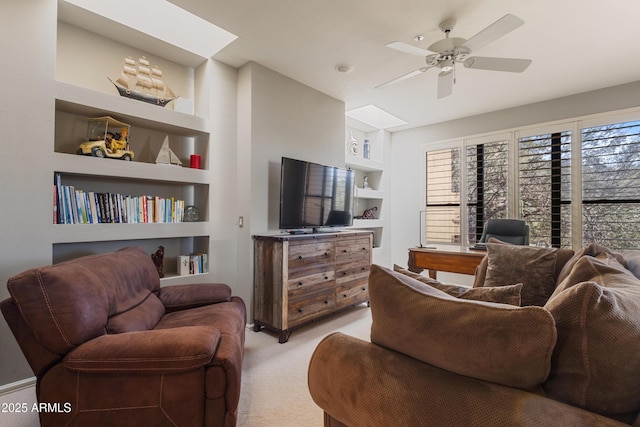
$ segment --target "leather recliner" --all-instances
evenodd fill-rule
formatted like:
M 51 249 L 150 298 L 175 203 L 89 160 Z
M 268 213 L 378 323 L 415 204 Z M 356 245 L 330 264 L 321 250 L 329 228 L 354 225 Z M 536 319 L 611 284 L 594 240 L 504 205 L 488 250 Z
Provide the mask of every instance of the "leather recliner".
M 225 284 L 198 284 L 161 287 L 158 273 L 149 255 L 139 248 L 126 248 L 112 253 L 88 256 L 23 272 L 9 280 L 8 287 L 11 297 L 1 302 L 2 312 L 37 378 L 37 398 L 39 403 L 55 410 L 39 412 L 41 426 L 225 426 L 236 426 L 245 335 L 246 309 L 243 300 L 231 294 L 231 289 Z

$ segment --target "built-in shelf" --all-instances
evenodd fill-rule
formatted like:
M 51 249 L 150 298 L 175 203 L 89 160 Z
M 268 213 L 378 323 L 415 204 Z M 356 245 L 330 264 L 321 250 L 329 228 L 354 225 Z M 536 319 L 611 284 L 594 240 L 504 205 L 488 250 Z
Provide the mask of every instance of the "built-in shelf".
M 363 158 L 350 155 L 347 155 L 346 160 L 346 166 L 363 171 L 384 171 L 384 164 L 381 162 L 369 159 L 365 159 Z
M 384 195 L 383 191 L 379 190 L 369 189 L 365 189 L 357 187 L 356 190 L 356 197 L 358 198 L 369 199 L 383 199 Z
M 379 219 L 354 219 L 353 222 L 353 227 L 356 228 L 380 228 L 384 226 L 383 220 Z
M 180 238 L 200 235 L 205 233 L 208 223 L 204 222 L 194 222 L 186 223 L 151 223 L 129 224 L 52 224 L 51 237 L 53 243 L 74 243 L 101 242 L 123 240 L 133 240 L 153 238 Z
M 148 127 L 169 133 L 181 133 L 193 135 L 210 132 L 210 123 L 207 119 L 131 99 L 114 94 L 109 94 L 63 82 L 56 82 L 56 110 L 76 114 L 95 117 L 113 114 L 117 114 L 119 119 L 128 123 L 133 126 Z
M 152 181 L 197 184 L 209 184 L 212 176 L 208 170 L 190 168 L 181 166 L 149 163 L 134 161 L 126 161 L 114 159 L 107 159 L 63 153 L 53 153 L 53 159 L 54 169 L 59 172 L 70 174 L 110 177 L 120 180 L 125 179 L 140 179 Z
M 97 80 L 93 78 L 94 69 L 72 68 L 70 64 L 81 63 L 84 57 L 93 52 L 75 51 L 79 46 L 75 41 L 80 31 L 65 25 L 58 38 L 58 61 L 62 58 L 66 61 L 55 85 L 55 132 L 50 156 L 53 173 L 51 184 L 55 182 L 79 192 L 109 193 L 128 197 L 146 196 L 184 201 L 185 206 L 194 205 L 198 210 L 198 221 L 192 222 L 103 223 L 93 224 L 51 224 L 47 238 L 51 242 L 53 263 L 61 262 L 80 256 L 107 252 L 130 246 L 139 246 L 150 254 L 164 246 L 164 277 L 161 285 L 209 281 L 209 274 L 177 276 L 177 256 L 199 253 L 211 255 L 212 244 L 210 216 L 213 173 L 209 168 L 212 124 L 210 118 L 174 110 L 172 106 L 163 107 L 120 96 L 116 91 L 104 92 L 106 79 Z M 132 161 L 93 157 L 75 154 L 79 144 L 85 140 L 89 118 L 110 116 L 131 126 L 127 141 L 135 155 Z M 210 77 L 205 73 L 199 72 L 188 61 L 172 73 L 172 79 L 189 94 L 193 94 L 193 102 L 210 97 L 207 93 L 197 91 L 210 87 L 205 80 Z M 122 58 L 131 54 L 131 47 L 114 42 L 108 35 L 85 27 L 91 34 L 92 45 L 108 50 L 113 58 Z M 165 141 L 183 165 L 155 163 Z M 171 55 L 171 46 L 167 43 L 166 49 L 155 49 L 161 61 L 176 60 Z M 190 168 L 189 159 L 192 154 L 200 155 L 202 169 Z
M 375 263 L 386 265 L 390 264 L 390 250 L 382 250 L 388 233 L 388 226 L 385 211 L 385 182 L 387 178 L 385 174 L 385 152 L 389 143 L 388 134 L 381 130 L 373 130 L 369 128 L 360 128 L 348 125 L 345 134 L 345 145 L 347 149 L 345 153 L 345 160 L 346 166 L 355 171 L 356 188 L 355 193 L 355 208 L 356 216 L 362 216 L 366 210 L 376 208 L 373 219 L 354 219 L 351 229 L 366 230 L 373 232 L 373 254 Z M 365 139 L 370 141 L 369 152 L 370 158 L 363 158 L 361 148 Z M 359 145 L 358 155 L 353 155 L 349 148 L 354 139 Z

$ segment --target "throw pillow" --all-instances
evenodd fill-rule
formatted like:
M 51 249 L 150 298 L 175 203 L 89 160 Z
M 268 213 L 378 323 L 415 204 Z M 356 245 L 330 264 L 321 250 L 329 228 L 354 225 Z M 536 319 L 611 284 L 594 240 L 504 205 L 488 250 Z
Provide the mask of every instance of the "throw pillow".
M 446 284 L 410 271 L 394 264 L 394 271 L 408 276 L 457 298 L 507 304 L 520 306 L 521 302 L 521 297 L 522 283 L 507 286 L 472 288 L 450 284 Z
M 458 299 L 410 277 L 376 265 L 372 265 L 369 280 L 369 293 L 372 316 L 371 341 L 377 344 L 405 354 L 437 367 L 462 375 L 527 390 L 537 389 L 549 373 L 551 356 L 556 340 L 555 324 L 549 312 L 540 307 L 517 307 L 509 305 Z
M 556 262 L 556 249 L 525 246 L 487 243 L 487 268 L 484 286 L 502 286 L 517 283 L 523 283 L 521 298 L 521 304 L 525 306 L 532 305 L 543 306 L 554 291 L 555 287 L 554 273 Z
M 556 265 L 554 273 L 554 277 L 557 283 L 557 279 L 566 263 L 574 256 L 574 250 L 563 248 L 556 248 Z M 485 256 L 477 268 L 475 273 L 473 287 L 480 287 L 484 286 L 488 261 L 488 257 Z M 509 244 L 508 243 L 502 242 L 494 238 L 490 238 L 488 243 Z
M 552 372 L 544 387 L 546 394 L 555 399 L 605 415 L 621 414 L 640 410 L 640 376 L 640 357 L 640 281 L 617 260 L 615 255 L 601 247 L 587 250 L 593 255 L 585 255 L 576 261 L 565 279 L 545 306 L 555 319 L 558 333 L 557 345 L 552 360 Z

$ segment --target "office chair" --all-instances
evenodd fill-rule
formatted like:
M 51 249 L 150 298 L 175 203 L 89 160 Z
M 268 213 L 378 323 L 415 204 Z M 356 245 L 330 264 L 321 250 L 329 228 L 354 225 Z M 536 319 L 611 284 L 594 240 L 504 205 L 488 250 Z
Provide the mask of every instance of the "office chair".
M 513 219 L 489 219 L 484 226 L 483 233 L 478 243 L 485 244 L 492 237 L 504 242 L 519 245 L 529 245 L 529 227 L 523 220 Z

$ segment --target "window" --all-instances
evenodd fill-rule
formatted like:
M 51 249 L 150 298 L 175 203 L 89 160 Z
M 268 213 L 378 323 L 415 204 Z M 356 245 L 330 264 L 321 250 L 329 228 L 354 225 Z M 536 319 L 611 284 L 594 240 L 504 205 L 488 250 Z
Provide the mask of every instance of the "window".
M 474 244 L 481 235 L 484 223 L 491 218 L 520 218 L 526 221 L 530 229 L 530 242 L 534 245 L 571 248 L 596 242 L 615 250 L 638 249 L 640 245 L 640 110 L 605 116 L 596 116 L 575 121 L 466 139 L 452 142 L 433 151 L 426 151 L 427 171 L 426 237 L 428 242 Z
M 637 249 L 640 245 L 640 170 L 640 121 L 634 121 L 614 124 L 581 128 L 582 152 L 582 243 L 597 242 L 613 249 Z
M 467 209 L 468 243 L 473 244 L 479 240 L 482 234 L 485 222 L 490 219 L 507 218 L 508 202 L 508 141 L 495 141 L 468 146 L 466 159 L 467 167 Z
M 426 215 L 425 222 L 426 238 L 428 242 L 451 243 L 460 243 L 460 187 L 461 181 L 459 164 L 460 148 L 455 147 L 426 152 Z
M 439 243 L 461 243 L 463 237 L 461 224 L 466 224 L 466 244 L 474 244 L 482 234 L 484 222 L 490 218 L 507 218 L 508 182 L 508 140 L 477 143 L 466 141 L 469 145 L 465 148 L 466 158 L 460 159 L 461 148 L 455 147 L 426 152 L 427 189 L 426 194 L 426 238 L 428 242 Z M 465 223 L 461 222 L 461 188 L 465 188 Z M 465 164 L 465 176 L 461 175 L 461 164 Z
M 559 131 L 553 133 L 537 135 L 525 136 L 518 139 L 519 152 L 518 160 L 519 166 L 519 196 L 521 218 L 530 226 L 530 242 L 543 246 L 560 247 L 571 247 L 571 176 L 570 172 L 571 154 L 571 131 Z

